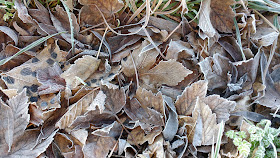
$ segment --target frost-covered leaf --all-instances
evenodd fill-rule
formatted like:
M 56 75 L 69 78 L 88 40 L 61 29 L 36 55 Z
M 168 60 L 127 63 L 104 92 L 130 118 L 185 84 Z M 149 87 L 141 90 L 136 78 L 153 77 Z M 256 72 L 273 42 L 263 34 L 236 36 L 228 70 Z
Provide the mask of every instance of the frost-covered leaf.
M 207 88 L 208 82 L 206 81 L 201 80 L 192 84 L 191 86 L 185 88 L 185 89 L 181 95 L 177 97 L 177 99 L 175 103 L 175 106 L 178 114 L 181 115 L 187 115 L 185 116 L 191 115 L 196 104 L 196 101 L 197 97 L 203 98 L 205 97 L 207 92 Z
M 212 57 L 208 57 L 199 63 L 200 68 L 208 82 L 208 89 L 211 91 L 217 88 L 224 88 L 224 90 L 227 86 L 228 80 L 229 80 L 228 73 L 232 71 L 233 67 L 233 65 L 229 60 L 229 59 L 218 54 L 216 54 Z
M 180 63 L 175 60 L 171 59 L 172 60 L 164 61 L 160 61 L 158 65 L 151 69 L 147 72 L 142 74 L 141 79 L 145 81 L 146 82 L 154 84 L 166 84 L 169 86 L 175 86 L 187 76 L 192 73 L 192 71 L 186 68 Z
M 203 102 L 200 98 L 198 98 L 196 104 L 196 105 L 192 114 L 192 117 L 197 120 L 196 122 L 196 126 L 194 131 L 196 136 L 194 136 L 194 140 L 199 139 L 201 139 L 201 142 L 197 144 L 195 144 L 195 146 L 206 145 L 212 145 L 213 143 L 213 137 L 215 141 L 217 138 L 217 134 L 219 130 L 219 124 L 217 124 L 216 115 L 217 114 L 213 114 L 212 111 L 208 105 Z
M 2 120 L 0 125 L 1 127 L 1 137 L 6 140 L 5 141 L 6 145 L 8 145 L 8 151 L 10 151 L 14 141 L 16 140 L 21 136 L 22 136 L 29 122 L 30 116 L 28 113 L 28 97 L 26 96 L 26 92 L 25 88 L 22 92 L 7 101 L 8 105 L 1 100 L 1 104 L 0 109 L 1 107 L 0 114 L 1 120 Z
M 65 79 L 66 83 L 67 86 L 71 89 L 72 89 L 78 86 L 79 82 L 76 81 L 76 76 L 83 80 L 84 81 L 93 73 L 97 70 L 98 66 L 99 66 L 100 60 L 91 56 L 87 55 L 86 55 L 81 58 L 76 60 L 74 64 L 70 66 L 71 67 L 61 74 L 61 77 Z
M 226 99 L 222 98 L 218 95 L 212 95 L 202 99 L 204 103 L 208 105 L 212 111 L 212 112 L 216 114 L 217 118 L 217 123 L 220 123 L 222 121 L 226 122 L 229 118 L 231 110 L 232 112 L 235 108 L 236 104 L 234 101 L 230 101 Z

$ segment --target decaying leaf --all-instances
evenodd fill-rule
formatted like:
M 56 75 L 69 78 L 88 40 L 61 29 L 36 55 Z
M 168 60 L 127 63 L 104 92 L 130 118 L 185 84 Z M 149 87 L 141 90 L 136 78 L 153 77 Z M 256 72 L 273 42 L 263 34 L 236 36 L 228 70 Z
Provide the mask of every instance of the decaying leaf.
M 166 84 L 170 86 L 175 86 L 187 76 L 192 73 L 192 71 L 188 69 L 187 69 L 180 63 L 172 59 L 171 60 L 165 61 L 161 61 L 158 65 L 151 69 L 147 72 L 142 74 L 143 75 L 141 78 L 141 79 L 146 81 L 144 82 L 147 82 L 155 84 Z
M 36 75 L 38 82 L 42 84 L 39 88 L 38 86 L 38 93 L 39 95 L 48 94 L 54 93 L 65 89 L 66 84 L 64 79 L 59 76 L 62 74 L 62 71 L 59 66 L 58 63 L 54 63 L 54 65 L 50 67 L 44 69 L 40 69 L 36 71 Z
M 212 24 L 210 19 L 210 15 L 211 7 L 210 9 L 211 0 L 206 0 L 202 1 L 202 2 L 200 14 L 199 23 L 198 25 L 203 32 L 208 36 L 211 37 L 215 37 L 213 36 L 217 33 Z
M 72 89 L 76 87 L 77 87 L 80 82 L 77 82 L 76 77 L 76 76 L 83 80 L 84 81 L 93 73 L 97 70 L 98 66 L 99 66 L 100 60 L 91 56 L 87 55 L 86 55 L 81 58 L 75 61 L 75 63 L 67 70 L 61 74 L 61 77 L 65 79 L 66 83 L 66 86 Z
M 196 101 L 196 105 L 193 111 L 192 116 L 196 121 L 196 126 L 194 131 L 195 133 L 195 135 L 193 139 L 197 142 L 199 143 L 195 144 L 194 145 L 194 146 L 207 145 L 211 145 L 213 142 L 213 137 L 215 141 L 216 139 L 219 128 L 219 124 L 217 124 L 216 118 L 216 114 L 213 114 L 212 111 L 209 106 L 202 101 L 201 100 L 199 97 Z M 199 142 L 197 141 L 200 140 Z
M 225 1 L 221 0 L 211 0 L 211 4 L 210 6 L 211 10 L 210 17 L 212 25 L 219 31 L 221 32 L 228 33 L 232 33 L 232 28 L 234 24 L 233 19 L 234 17 L 235 19 L 235 14 L 232 9 L 231 6 L 236 2 L 233 0 L 229 0 Z M 226 15 L 225 13 L 226 11 Z
M 16 96 L 12 98 L 7 101 L 8 105 L 1 100 L 1 107 L 0 105 L 1 111 L 0 109 L 1 114 L 0 114 L 2 122 L 0 125 L 1 125 L 1 137 L 6 140 L 5 141 L 5 145 L 1 143 L 3 148 L 6 144 L 8 148 L 8 152 L 10 152 L 14 141 L 18 139 L 19 137 L 23 135 L 24 131 L 27 126 L 29 122 L 30 116 L 28 113 L 28 98 L 26 95 L 26 89 L 23 90 L 23 91 Z
M 229 61 L 229 59 L 218 54 L 216 54 L 212 57 L 209 57 L 205 59 L 201 62 L 199 64 L 202 72 L 209 83 L 208 84 L 208 89 L 211 91 L 215 89 L 216 88 L 226 88 L 229 79 L 228 74 L 229 76 L 229 72 L 231 72 L 233 68 L 233 64 Z
M 180 115 L 185 115 L 187 116 L 192 114 L 194 107 L 195 109 L 196 101 L 197 97 L 204 98 L 206 95 L 208 86 L 208 82 L 206 81 L 200 81 L 193 83 L 190 87 L 186 87 L 182 94 L 179 96 L 177 98 L 175 105 L 177 112 Z
M 156 60 L 156 58 L 159 54 L 156 50 L 152 48 L 148 50 L 147 49 L 148 46 L 150 46 L 150 43 L 146 40 L 142 42 L 142 44 L 138 48 L 133 50 L 132 55 L 127 56 L 129 57 L 123 59 L 121 63 L 123 68 L 123 71 L 126 76 L 131 77 L 134 75 L 135 75 L 135 66 L 138 73 L 144 73 L 146 72 L 152 67 Z
M 232 112 L 235 108 L 236 104 L 234 101 L 230 101 L 226 99 L 219 97 L 221 96 L 216 95 L 212 95 L 202 99 L 204 103 L 208 105 L 212 111 L 212 112 L 216 114 L 217 118 L 217 123 L 220 123 L 222 121 L 226 122 L 229 118 L 231 110 Z
M 152 144 L 157 136 L 161 133 L 161 127 L 155 127 L 152 131 L 147 134 L 145 132 L 141 127 L 136 127 L 136 128 L 132 130 L 128 136 L 127 140 L 129 144 L 134 145 L 140 144 L 140 145 L 146 142 L 149 142 L 147 143 Z

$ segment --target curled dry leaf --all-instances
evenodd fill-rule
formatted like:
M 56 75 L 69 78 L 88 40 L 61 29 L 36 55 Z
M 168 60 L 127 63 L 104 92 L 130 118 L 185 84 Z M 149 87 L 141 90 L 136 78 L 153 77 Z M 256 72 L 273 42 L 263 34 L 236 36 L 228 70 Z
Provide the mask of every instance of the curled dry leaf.
M 214 56 L 212 57 L 208 57 L 199 63 L 200 68 L 208 82 L 208 89 L 211 91 L 217 88 L 221 88 L 225 89 L 227 87 L 228 79 L 229 81 L 228 73 L 232 71 L 233 67 L 233 65 L 229 60 L 229 59 L 218 54 L 214 54 Z
M 8 27 L 4 26 L 0 26 L 0 31 L 4 33 L 10 37 L 12 40 L 13 38 L 13 40 L 15 43 L 15 45 L 18 45 L 18 36 L 15 31 L 11 29 Z
M 187 116 L 192 114 L 194 107 L 195 109 L 196 101 L 197 97 L 204 98 L 206 95 L 208 86 L 208 82 L 206 81 L 201 80 L 192 84 L 191 86 L 185 88 L 185 89 L 181 95 L 177 97 L 177 99 L 175 103 L 175 106 L 179 115 L 183 115 Z
M 226 0 L 228 1 L 220 0 L 211 0 L 211 4 L 210 6 L 211 10 L 210 15 L 211 22 L 212 24 L 218 31 L 226 33 L 232 33 L 232 28 L 234 25 L 233 18 L 235 18 L 235 14 L 232 9 L 230 5 L 234 5 L 235 1 L 233 0 Z M 225 13 L 226 11 L 226 15 Z
M 175 86 L 187 76 L 192 73 L 192 71 L 188 69 L 187 69 L 180 63 L 175 60 L 171 59 L 172 60 L 164 61 L 160 61 L 158 65 L 151 69 L 147 72 L 142 74 L 142 75 L 140 78 L 146 82 L 154 84 L 165 84 L 169 86 Z
M 127 138 L 128 143 L 132 145 L 143 144 L 146 142 L 149 142 L 147 143 L 152 144 L 157 136 L 160 135 L 161 131 L 161 127 L 155 127 L 152 131 L 147 134 L 145 132 L 141 127 L 137 127 L 131 131 Z
M 215 37 L 213 36 L 217 33 L 212 24 L 210 19 L 210 15 L 211 7 L 210 9 L 211 0 L 206 0 L 202 1 L 202 2 L 200 14 L 199 23 L 198 25 L 201 30 L 208 36 L 211 37 Z
M 188 48 L 188 43 L 186 42 L 180 41 L 180 40 L 178 41 L 171 41 L 169 44 L 169 48 L 167 49 L 167 53 L 166 58 L 169 59 L 173 59 L 178 60 L 180 56 L 184 57 L 185 58 L 191 58 L 195 56 L 194 52 L 190 47 L 189 49 L 190 45 Z
M 59 76 L 62 74 L 62 71 L 57 62 L 52 66 L 44 69 L 40 69 L 35 72 L 37 72 L 36 75 L 38 82 L 42 84 L 39 88 L 38 86 L 38 93 L 39 95 L 48 94 L 54 93 L 65 89 L 66 83 L 64 79 Z
M 142 107 L 148 107 L 154 109 L 159 112 L 163 115 L 165 114 L 165 111 L 163 102 L 163 98 L 161 92 L 156 93 L 158 94 L 154 94 L 150 91 L 147 91 L 146 89 L 139 87 L 136 92 L 135 99 L 136 97 Z
M 77 87 L 80 82 L 77 82 L 76 77 L 78 77 L 84 81 L 92 74 L 96 71 L 100 63 L 100 59 L 87 55 L 86 55 L 76 60 L 74 64 L 70 66 L 71 67 L 61 74 L 61 77 L 65 79 L 66 83 L 66 86 L 71 89 Z

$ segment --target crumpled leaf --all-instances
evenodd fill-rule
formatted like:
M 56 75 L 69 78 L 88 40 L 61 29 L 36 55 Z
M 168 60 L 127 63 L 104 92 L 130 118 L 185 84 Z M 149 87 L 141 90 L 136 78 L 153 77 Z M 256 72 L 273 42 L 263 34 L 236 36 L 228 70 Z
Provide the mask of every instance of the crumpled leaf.
M 169 141 L 172 141 L 177 132 L 179 124 L 178 123 L 178 116 L 176 110 L 176 109 L 173 102 L 171 98 L 169 97 L 164 96 L 164 100 L 169 108 L 170 109 L 169 111 L 169 115 L 167 120 L 166 123 L 165 127 L 162 133 L 163 133 L 164 138 Z
M 86 55 L 81 58 L 76 60 L 74 64 L 70 66 L 71 67 L 61 74 L 61 77 L 65 79 L 66 83 L 66 86 L 72 89 L 78 86 L 79 83 L 80 85 L 80 82 L 77 82 L 76 77 L 78 77 L 84 81 L 93 73 L 96 71 L 100 63 L 100 59 L 98 59 L 88 55 Z
M 7 144 L 8 146 L 8 151 L 10 151 L 13 143 L 16 140 L 22 135 L 29 122 L 30 116 L 28 113 L 28 98 L 26 95 L 26 90 L 25 88 L 22 92 L 7 101 L 8 105 L 1 100 L 1 104 L 0 108 L 1 108 L 0 112 L 1 122 L 3 123 L 0 124 L 2 132 L 1 137 L 5 139 L 6 146 Z
M 278 32 L 272 28 L 268 27 L 257 27 L 257 29 L 256 33 L 251 36 L 251 39 L 255 42 L 262 46 L 267 46 L 272 45 L 274 41 L 278 38 L 279 34 L 279 32 Z
M 139 120 L 139 124 L 144 131 L 147 132 L 151 132 L 152 129 L 156 127 L 159 127 L 163 125 L 163 117 L 160 113 L 155 110 L 148 107 L 142 106 L 142 105 L 136 98 L 132 98 L 134 99 L 130 100 L 130 104 L 125 106 L 124 109 L 126 113 L 134 122 L 138 122 Z
M 185 89 L 181 95 L 177 97 L 177 99 L 175 103 L 175 105 L 178 115 L 185 115 L 187 116 L 192 114 L 194 107 L 195 109 L 196 101 L 197 97 L 204 98 L 206 95 L 208 86 L 208 82 L 203 80 L 191 84 L 193 85 L 190 86 L 185 88 Z
M 234 66 L 233 65 L 229 60 L 229 59 L 218 54 L 214 54 L 214 56 L 212 57 L 208 57 L 199 63 L 200 68 L 208 82 L 208 90 L 212 91 L 213 90 L 217 88 L 221 88 L 225 89 L 227 87 L 228 79 L 229 81 L 228 73 L 231 72 Z
M 0 31 L 3 32 L 7 35 L 12 39 L 13 39 L 13 40 L 15 43 L 15 45 L 18 45 L 18 36 L 15 31 L 11 29 L 8 27 L 4 26 L 0 26 Z
M 104 0 L 100 1 L 92 0 L 79 0 L 79 4 L 80 3 L 85 6 L 83 6 L 79 14 L 79 19 L 81 19 L 80 24 L 84 24 L 95 25 L 100 23 L 103 22 L 103 19 L 100 13 L 96 7 L 98 7 L 106 19 L 108 19 L 115 13 L 116 13 L 123 8 L 124 4 L 122 0 Z
M 266 87 L 264 91 L 264 95 L 257 99 L 255 102 L 267 107 L 269 107 L 273 109 L 279 108 L 280 102 L 280 94 L 278 90 L 276 89 L 275 84 L 271 77 L 271 76 L 268 71 L 265 77 L 263 73 L 265 72 L 263 72 L 267 64 L 267 61 L 265 56 L 263 52 L 261 55 L 260 63 L 262 75 L 262 78 L 265 80 L 263 81 L 265 86 Z
M 55 93 L 61 90 L 64 90 L 66 85 L 66 83 L 64 79 L 59 76 L 62 74 L 62 71 L 57 62 L 53 66 L 43 69 L 38 69 L 36 75 L 38 82 L 42 84 L 39 88 L 38 86 L 38 93 L 39 95 Z
M 235 14 L 233 11 L 231 7 L 235 2 L 234 0 L 229 0 L 225 1 L 221 0 L 211 0 L 211 4 L 210 6 L 211 10 L 210 17 L 212 25 L 219 31 L 221 32 L 228 33 L 232 33 L 232 28 L 234 25 L 233 18 L 235 18 Z
M 142 74 L 141 79 L 145 81 L 146 82 L 156 84 L 166 84 L 169 86 L 175 86 L 187 76 L 192 73 L 192 71 L 186 68 L 180 63 L 175 60 L 171 59 L 172 60 L 164 61 L 160 61 L 158 65 L 151 69 L 147 72 Z
M 194 51 L 188 47 L 187 46 L 188 43 L 186 42 L 184 42 L 180 40 L 178 41 L 170 41 L 169 46 L 167 50 L 167 53 L 166 58 L 169 59 L 173 59 L 178 60 L 180 56 L 184 57 L 185 58 L 191 58 L 195 56 Z
M 106 96 L 103 92 L 104 91 L 99 91 L 95 98 L 92 102 L 87 109 L 88 111 L 92 110 L 96 110 L 96 108 L 97 106 L 100 111 L 100 114 L 103 113 L 103 112 L 105 108 L 104 104 L 105 106 L 105 102 Z

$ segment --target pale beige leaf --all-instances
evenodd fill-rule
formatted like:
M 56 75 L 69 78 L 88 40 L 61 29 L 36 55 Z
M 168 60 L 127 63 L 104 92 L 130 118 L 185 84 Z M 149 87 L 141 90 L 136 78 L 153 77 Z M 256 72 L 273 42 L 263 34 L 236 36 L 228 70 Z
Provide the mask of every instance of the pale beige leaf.
M 216 114 L 213 114 L 212 111 L 209 106 L 204 103 L 200 98 L 197 98 L 197 100 L 196 105 L 192 114 L 192 117 L 196 119 L 197 121 L 195 131 L 195 135 L 197 135 L 201 136 L 201 144 L 196 144 L 197 146 L 204 145 L 212 145 L 213 143 L 213 137 L 215 141 L 217 138 L 217 134 L 219 130 L 219 124 L 216 123 Z M 196 137 L 193 138 L 196 139 Z
M 98 59 L 88 55 L 86 55 L 81 58 L 76 60 L 74 64 L 70 66 L 70 68 L 61 74 L 61 77 L 65 79 L 66 83 L 67 86 L 71 89 L 77 87 L 79 82 L 77 82 L 75 76 L 76 76 L 83 80 L 84 81 L 93 73 L 96 71 L 100 63 L 100 59 Z
M 232 101 L 230 101 L 221 97 L 218 95 L 212 95 L 202 99 L 204 103 L 208 105 L 212 111 L 212 112 L 216 114 L 217 118 L 217 123 L 220 123 L 222 121 L 227 122 L 225 121 L 229 120 L 230 112 L 234 110 L 236 105 L 236 102 Z
M 146 73 L 142 74 L 144 75 L 140 78 L 146 82 L 156 84 L 165 84 L 169 86 L 175 86 L 180 82 L 187 76 L 192 73 L 192 71 L 188 69 L 187 69 L 180 63 L 175 60 L 171 59 L 172 60 L 164 61 L 160 61 L 158 65 L 153 68 Z
M 139 101 L 142 106 L 143 107 L 147 107 L 152 108 L 164 115 L 165 113 L 164 105 L 163 100 L 163 98 L 161 92 L 156 93 L 158 94 L 154 94 L 150 91 L 147 91 L 147 90 L 141 87 L 139 87 L 136 92 L 135 98 Z
M 18 139 L 24 132 L 29 122 L 30 116 L 28 113 L 28 98 L 26 95 L 26 90 L 25 88 L 22 92 L 8 100 L 7 102 L 9 106 L 7 106 L 2 100 L 1 103 L 1 107 L 2 107 L 0 112 L 1 120 L 3 120 L 3 121 L 0 125 L 3 131 L 5 140 L 7 144 L 9 147 L 9 152 L 10 150 L 14 140 Z
M 181 95 L 177 97 L 177 99 L 175 103 L 175 106 L 177 110 L 178 115 L 191 115 L 196 104 L 196 101 L 197 97 L 203 98 L 206 96 L 208 85 L 207 87 L 208 83 L 209 82 L 202 80 L 199 81 L 194 83 L 190 86 L 185 88 L 185 89 Z
M 87 109 L 88 110 L 96 110 L 96 108 L 97 106 L 100 112 L 100 114 L 102 113 L 105 108 L 104 104 L 105 106 L 105 102 L 106 96 L 103 92 L 104 91 L 99 91 L 97 95 L 93 101 Z
M 272 44 L 273 44 L 274 40 L 276 40 L 278 38 L 279 34 L 279 32 L 278 32 L 272 28 L 268 27 L 258 27 L 256 33 L 251 36 L 251 39 L 255 42 L 262 46 L 268 46 Z
M 106 158 L 106 157 L 111 149 L 112 150 L 116 142 L 116 141 L 114 138 L 110 137 L 102 137 L 94 135 L 89 135 L 88 139 L 87 140 L 86 144 L 83 149 L 84 154 L 86 158 Z
M 173 59 L 178 60 L 179 57 L 190 58 L 194 57 L 194 52 L 190 47 L 189 49 L 190 45 L 188 48 L 188 43 L 186 42 L 184 42 L 180 40 L 176 41 L 170 41 L 169 46 L 167 50 L 167 53 L 166 58 L 169 59 Z
M 97 93 L 95 90 L 92 90 L 91 92 L 87 94 L 77 102 L 76 103 L 69 106 L 67 111 L 60 119 L 56 124 L 56 128 L 57 127 L 61 129 L 64 129 L 71 126 L 74 121 L 75 121 L 78 116 L 83 115 L 87 112 L 87 109 L 93 101 Z
M 126 76 L 131 77 L 134 75 L 135 75 L 135 66 L 138 72 L 138 73 L 142 73 L 146 72 L 152 67 L 156 60 L 156 57 L 160 54 L 156 50 L 152 48 L 152 49 L 145 50 L 149 45 L 150 43 L 146 40 L 142 42 L 141 46 L 133 50 L 132 55 L 133 56 L 129 55 L 126 60 L 126 58 L 121 61 L 122 67 L 123 67 L 123 71 Z
M 210 9 L 211 0 L 204 0 L 203 2 L 202 0 L 201 11 L 200 9 L 199 23 L 198 25 L 201 30 L 208 36 L 211 37 L 215 37 L 213 36 L 217 33 L 212 24 L 210 19 L 210 15 L 211 7 Z

